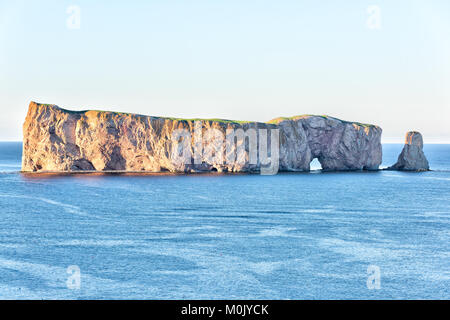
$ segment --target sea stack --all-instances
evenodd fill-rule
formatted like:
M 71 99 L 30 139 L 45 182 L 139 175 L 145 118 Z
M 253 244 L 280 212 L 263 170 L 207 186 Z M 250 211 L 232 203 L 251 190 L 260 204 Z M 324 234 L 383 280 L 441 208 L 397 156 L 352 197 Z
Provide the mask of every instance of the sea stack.
M 398 158 L 397 162 L 386 170 L 412 171 L 429 171 L 429 164 L 427 159 L 423 151 L 423 138 L 420 132 L 412 131 L 406 134 L 406 138 L 404 147 L 401 153 Z
M 317 158 L 325 171 L 378 170 L 382 158 L 381 135 L 382 131 L 379 126 L 346 121 L 328 116 L 305 115 L 286 118 L 278 118 L 268 122 L 236 121 L 216 119 L 184 119 L 159 117 L 104 111 L 70 111 L 54 105 L 31 102 L 23 127 L 23 147 L 22 172 L 166 172 L 185 173 L 208 172 L 261 172 L 268 158 L 277 158 L 277 171 L 309 171 L 311 162 Z M 236 152 L 235 161 L 229 161 L 229 152 Z M 254 137 L 259 143 L 256 149 L 251 141 Z M 179 156 L 181 150 L 182 160 L 173 158 Z M 185 144 L 180 150 L 180 140 Z M 231 142 L 227 138 L 233 134 Z M 266 146 L 260 143 L 266 141 Z

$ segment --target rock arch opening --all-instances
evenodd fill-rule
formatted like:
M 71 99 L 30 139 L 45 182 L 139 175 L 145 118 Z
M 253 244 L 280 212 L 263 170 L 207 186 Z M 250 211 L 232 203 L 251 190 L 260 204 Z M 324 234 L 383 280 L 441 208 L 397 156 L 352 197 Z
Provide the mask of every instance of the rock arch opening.
M 322 166 L 318 158 L 315 158 L 311 161 L 310 166 L 310 170 L 322 170 Z

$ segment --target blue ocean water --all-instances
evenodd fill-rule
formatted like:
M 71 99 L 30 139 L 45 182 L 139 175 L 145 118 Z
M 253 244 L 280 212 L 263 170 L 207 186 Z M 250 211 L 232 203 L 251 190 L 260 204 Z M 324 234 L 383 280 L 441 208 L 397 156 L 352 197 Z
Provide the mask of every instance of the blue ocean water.
M 0 299 L 314 299 L 450 299 L 450 145 L 427 145 L 425 151 L 433 171 L 421 173 L 378 172 L 279 174 L 275 176 L 243 175 L 212 175 L 162 176 L 110 175 L 37 176 L 20 174 L 21 143 L 0 143 Z M 401 150 L 402 145 L 384 145 L 384 166 L 393 164 Z M 379 272 L 379 289 L 368 290 L 368 266 L 375 266 Z M 77 266 L 80 271 L 79 289 L 72 286 L 69 266 Z

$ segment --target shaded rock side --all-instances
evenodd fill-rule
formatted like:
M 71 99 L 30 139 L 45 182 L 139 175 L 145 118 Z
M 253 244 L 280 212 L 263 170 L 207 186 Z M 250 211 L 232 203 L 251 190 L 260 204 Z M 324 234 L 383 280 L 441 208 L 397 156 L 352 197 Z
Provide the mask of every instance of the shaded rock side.
M 317 158 L 321 165 L 323 170 L 328 171 L 367 170 L 377 170 L 382 160 L 382 152 L 381 139 L 382 129 L 377 126 L 344 121 L 328 116 L 311 116 L 307 115 L 283 119 L 283 118 L 272 120 L 271 123 L 276 123 L 280 129 L 280 160 L 282 169 L 289 171 L 294 171 L 301 161 L 307 162 L 299 167 L 309 167 L 311 161 Z
M 311 161 L 316 158 L 320 161 L 324 170 L 336 171 L 343 170 L 377 170 L 381 162 L 382 153 L 381 142 L 381 127 L 349 122 L 326 116 L 301 116 L 289 118 L 278 118 L 267 123 L 251 122 L 238 122 L 226 120 L 189 120 L 157 117 L 102 111 L 69 111 L 54 105 L 31 103 L 23 127 L 24 140 L 23 145 L 22 172 L 63 172 L 84 171 L 177 172 L 258 172 L 262 168 L 259 154 L 257 163 L 249 164 L 249 144 L 246 139 L 244 159 L 231 163 L 215 160 L 202 154 L 195 162 L 193 157 L 181 163 L 172 160 L 172 149 L 174 145 L 172 135 L 175 129 L 186 129 L 194 138 L 195 126 L 200 123 L 202 133 L 206 133 L 210 129 L 217 129 L 226 136 L 227 130 L 241 129 L 245 132 L 249 129 L 279 129 L 279 171 L 309 171 Z M 204 150 L 215 141 L 204 134 L 201 146 Z M 196 143 L 192 137 L 191 155 L 195 154 Z M 237 145 L 233 143 L 230 150 L 237 149 Z M 268 133 L 269 149 L 270 151 L 270 133 Z
M 412 171 L 429 171 L 429 164 L 427 159 L 423 151 L 423 138 L 420 132 L 413 131 L 406 133 L 405 145 L 395 164 L 386 170 Z

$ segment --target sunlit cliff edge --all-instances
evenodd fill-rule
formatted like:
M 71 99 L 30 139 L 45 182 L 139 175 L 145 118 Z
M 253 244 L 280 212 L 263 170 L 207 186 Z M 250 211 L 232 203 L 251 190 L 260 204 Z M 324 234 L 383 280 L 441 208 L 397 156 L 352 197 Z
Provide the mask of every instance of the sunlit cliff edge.
M 306 115 L 287 118 L 278 118 L 266 123 L 224 120 L 218 119 L 188 119 L 168 118 L 104 111 L 69 111 L 54 105 L 31 102 L 23 127 L 23 149 L 22 172 L 94 172 L 98 171 L 137 172 L 208 172 L 212 171 L 225 172 L 257 172 L 261 169 L 260 158 L 255 165 L 244 161 L 231 163 L 213 160 L 209 157 L 201 155 L 201 159 L 177 163 L 172 160 L 172 149 L 175 145 L 172 136 L 175 129 L 185 129 L 194 136 L 195 125 L 201 124 L 201 131 L 205 132 L 209 129 L 217 129 L 225 135 L 228 129 L 250 129 L 279 129 L 279 171 L 309 171 L 311 161 L 316 158 L 320 161 L 323 170 L 332 171 L 363 170 L 377 170 L 381 164 L 382 156 L 381 137 L 382 129 L 378 126 L 345 121 L 327 116 Z M 203 149 L 213 142 L 206 135 L 203 140 Z M 245 159 L 249 157 L 248 143 L 245 143 Z

